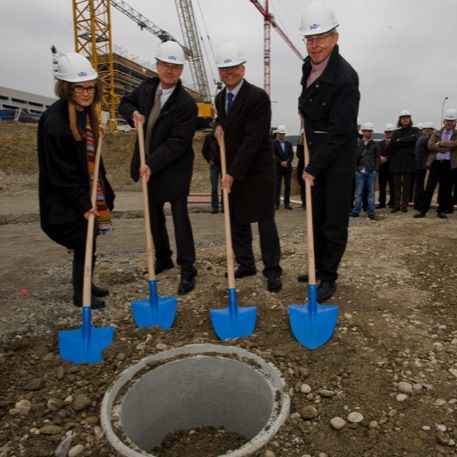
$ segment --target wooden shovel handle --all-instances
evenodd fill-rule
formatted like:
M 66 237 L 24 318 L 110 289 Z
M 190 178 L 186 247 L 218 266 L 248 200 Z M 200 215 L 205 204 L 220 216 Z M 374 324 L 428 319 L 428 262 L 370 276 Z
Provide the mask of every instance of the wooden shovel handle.
M 229 289 L 234 289 L 235 287 L 234 264 L 232 242 L 231 232 L 230 213 L 228 190 L 223 187 L 224 219 L 224 225 L 226 245 L 227 268 L 228 284 Z M 221 165 L 221 173 L 223 179 L 227 173 L 226 164 L 226 154 L 224 133 L 222 132 L 218 140 L 219 141 Z
M 143 206 L 144 218 L 144 225 L 146 248 L 148 271 L 148 281 L 155 280 L 155 272 L 153 259 L 154 255 L 153 249 L 151 229 L 150 220 L 149 205 L 148 192 L 147 179 L 144 174 L 141 179 L 142 183 Z M 142 121 L 137 123 L 140 164 L 142 166 L 146 164 L 145 157 L 144 135 Z
M 88 220 L 85 253 L 83 288 L 83 306 L 88 307 L 91 305 L 91 295 L 92 273 L 92 265 L 93 243 L 95 227 L 95 215 L 90 212 Z M 95 166 L 91 190 L 91 202 L 92 208 L 96 208 L 96 200 L 98 180 L 103 143 L 103 139 L 101 135 L 99 135 L 95 157 Z
M 312 285 L 316 285 L 315 257 L 314 250 L 313 221 L 312 194 L 311 196 L 312 188 L 308 180 L 305 180 L 306 206 L 306 216 L 307 238 L 307 249 L 308 271 L 308 284 Z M 308 164 L 310 159 L 309 150 L 305 130 L 303 127 L 302 139 L 303 137 L 304 155 L 304 161 L 305 169 Z

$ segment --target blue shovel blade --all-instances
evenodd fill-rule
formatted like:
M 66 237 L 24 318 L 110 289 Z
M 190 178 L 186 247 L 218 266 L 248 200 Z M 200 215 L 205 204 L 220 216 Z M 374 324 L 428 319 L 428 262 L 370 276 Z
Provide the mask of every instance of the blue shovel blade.
M 158 297 L 158 296 L 153 299 L 133 300 L 131 306 L 133 316 L 137 327 L 150 327 L 158 325 L 164 330 L 168 330 L 172 325 L 175 319 L 177 305 L 177 301 L 176 297 Z
M 256 307 L 237 307 L 236 314 L 232 314 L 229 307 L 222 309 L 214 309 L 210 310 L 210 316 L 214 330 L 219 339 L 223 340 L 226 339 L 240 338 L 248 336 L 254 332 L 256 323 Z
M 294 336 L 302 345 L 311 350 L 315 349 L 326 343 L 330 339 L 334 332 L 336 326 L 338 315 L 338 305 L 321 305 L 317 304 L 316 311 L 310 309 L 309 303 L 302 305 L 289 305 L 289 316 L 291 328 Z
M 112 341 L 114 333 L 114 326 L 104 327 L 95 327 L 90 325 L 86 328 L 82 327 L 78 329 L 61 331 L 58 332 L 58 339 L 59 351 L 62 359 L 78 364 L 83 363 L 98 363 L 102 361 L 103 357 L 103 350 L 109 347 Z

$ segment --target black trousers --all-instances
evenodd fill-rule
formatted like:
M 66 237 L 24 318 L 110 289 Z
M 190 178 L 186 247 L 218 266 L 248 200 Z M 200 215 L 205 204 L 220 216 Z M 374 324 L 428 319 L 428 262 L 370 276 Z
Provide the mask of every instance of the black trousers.
M 280 246 L 278 233 L 276 224 L 274 219 L 263 221 L 258 222 L 258 226 L 262 259 L 264 265 L 263 274 L 267 277 L 280 275 L 282 271 L 280 264 Z M 239 218 L 234 204 L 231 204 L 230 210 L 231 218 L 231 229 L 233 248 L 236 261 L 243 269 L 255 269 L 255 260 L 252 247 L 252 242 L 253 238 L 252 233 L 251 224 L 244 224 L 240 225 L 238 222 Z
M 437 212 L 440 213 L 448 210 L 452 200 L 451 191 L 451 183 L 450 160 L 434 160 L 431 165 L 425 189 L 425 203 L 423 212 L 427 212 L 430 208 L 431 203 L 436 186 L 439 184 L 438 197 L 438 207 Z
M 378 176 L 379 196 L 378 202 L 381 206 L 385 207 L 387 200 L 386 196 L 387 194 L 387 183 L 389 187 L 389 199 L 388 206 L 393 206 L 394 202 L 394 187 L 392 175 L 389 172 L 389 163 L 385 163 L 379 166 Z
M 304 159 L 300 158 L 297 164 L 297 168 L 296 169 L 298 182 L 300 190 L 300 196 L 302 203 L 302 207 L 306 207 L 306 187 L 302 177 L 304 169 Z
M 397 208 L 407 209 L 409 201 L 410 201 L 412 184 L 414 175 L 414 173 L 393 173 L 394 189 L 395 198 L 395 202 L 394 206 Z
M 289 168 L 280 167 L 276 167 L 275 186 L 275 203 L 276 207 L 280 207 L 280 202 L 281 184 L 284 179 L 284 206 L 287 207 L 290 205 L 290 198 L 291 178 L 292 170 Z
M 414 208 L 421 212 L 423 212 L 426 205 L 425 201 L 425 180 L 427 169 L 420 169 L 416 171 L 414 189 Z
M 354 176 L 353 169 L 328 169 L 318 176 L 312 189 L 314 239 L 316 272 L 323 281 L 333 281 L 337 279 L 338 275 L 337 271 L 341 260 L 346 248 L 348 236 L 349 215 L 352 206 L 351 197 Z
M 175 232 L 175 240 L 177 252 L 177 263 L 181 266 L 181 270 L 184 271 L 192 266 L 196 259 L 193 235 L 187 205 L 187 196 L 170 202 Z M 166 218 L 164 212 L 164 203 L 158 204 L 151 203 L 150 199 L 149 207 L 151 223 L 151 231 L 154 244 L 157 266 L 169 262 L 172 256 L 166 224 Z

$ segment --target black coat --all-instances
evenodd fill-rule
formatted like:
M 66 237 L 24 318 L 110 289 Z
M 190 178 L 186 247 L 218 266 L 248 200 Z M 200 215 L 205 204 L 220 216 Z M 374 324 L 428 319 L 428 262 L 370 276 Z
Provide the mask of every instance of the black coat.
M 418 138 L 415 145 L 415 156 L 416 170 L 424 170 L 428 167 L 426 165 L 429 153 L 428 145 L 429 137 L 424 135 Z
M 92 208 L 90 197 L 90 181 L 87 164 L 87 156 L 85 140 L 81 141 L 75 141 L 70 130 L 68 114 L 68 103 L 63 100 L 58 100 L 45 111 L 40 119 L 38 130 L 39 195 L 40 217 L 41 228 L 52 240 L 70 249 L 81 246 L 85 241 L 87 224 L 84 214 Z M 101 160 L 99 177 L 104 187 L 106 202 L 110 210 L 113 208 L 114 194 L 106 176 L 105 169 Z
M 356 150 L 356 159 L 357 171 L 361 171 L 364 170 L 369 173 L 377 171 L 378 167 L 379 149 L 376 143 L 371 138 L 365 146 L 363 139 L 359 139 Z
M 148 183 L 149 194 L 152 203 L 162 203 L 185 197 L 189 194 L 192 173 L 194 154 L 192 146 L 192 141 L 197 123 L 197 109 L 195 101 L 184 89 L 179 81 L 173 92 L 161 110 L 158 118 L 153 127 L 152 131 L 149 154 L 146 160 L 147 165 L 151 168 L 151 176 Z M 159 82 L 159 78 L 152 78 L 143 82 L 130 94 L 123 97 L 119 106 L 119 113 L 133 126 L 132 115 L 136 109 L 145 116 L 145 127 L 153 105 L 155 92 Z M 139 178 L 139 168 L 140 164 L 138 142 L 136 142 L 131 163 L 131 176 L 136 182 Z M 144 133 L 146 139 L 146 127 Z
M 292 170 L 293 150 L 292 144 L 288 141 L 284 139 L 284 152 L 279 140 L 275 139 L 273 142 L 273 144 L 277 168 L 281 169 L 285 168 L 280 165 L 281 162 L 286 161 L 288 162 L 287 168 L 290 172 Z
M 215 165 L 220 165 L 220 155 L 219 146 L 213 132 L 209 132 L 205 137 L 202 148 L 202 154 L 206 161 L 208 162 L 212 161 Z
M 355 162 L 355 152 L 357 141 L 357 118 L 360 96 L 358 88 L 358 75 L 348 62 L 339 53 L 337 45 L 333 50 L 326 68 L 320 77 L 306 89 L 306 83 L 311 70 L 311 64 L 309 56 L 305 60 L 302 67 L 302 90 L 298 103 L 298 110 L 304 118 L 304 125 L 310 152 L 310 161 L 305 170 L 315 177 L 330 167 L 342 169 L 346 168 L 354 170 Z
M 215 101 L 218 116 L 217 123 L 221 125 L 225 133 L 225 137 L 227 161 L 227 174 L 234 178 L 230 199 L 231 205 L 236 205 L 240 224 L 247 224 L 252 222 L 270 220 L 274 218 L 274 199 L 275 163 L 271 139 L 269 134 L 271 118 L 271 109 L 270 100 L 266 92 L 244 80 L 243 84 L 234 100 L 232 108 L 228 116 L 225 111 L 225 100 L 226 92 L 225 88 L 217 94 Z
M 395 130 L 392 136 L 391 143 L 391 147 L 389 157 L 390 160 L 389 173 L 414 173 L 416 169 L 415 156 L 415 146 L 418 136 L 418 129 L 415 127 L 409 126 Z

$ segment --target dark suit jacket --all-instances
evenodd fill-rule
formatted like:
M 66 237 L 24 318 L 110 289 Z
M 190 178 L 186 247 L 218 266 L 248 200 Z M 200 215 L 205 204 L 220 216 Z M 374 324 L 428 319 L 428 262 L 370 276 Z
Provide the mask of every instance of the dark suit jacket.
M 194 154 L 192 146 L 192 141 L 197 123 L 197 108 L 195 102 L 182 86 L 179 81 L 173 92 L 161 110 L 158 118 L 153 127 L 152 131 L 149 155 L 146 161 L 152 172 L 148 185 L 149 193 L 153 203 L 163 203 L 188 196 L 192 174 Z M 159 78 L 152 78 L 143 82 L 130 94 L 123 97 L 119 106 L 119 113 L 133 126 L 131 116 L 136 109 L 145 116 L 145 127 L 154 101 L 155 92 L 159 82 Z M 131 176 L 136 182 L 139 178 L 139 164 L 140 166 L 138 143 L 136 141 L 131 163 Z M 144 133 L 146 138 L 146 127 Z
M 245 79 L 235 99 L 230 113 L 227 115 L 225 111 L 225 88 L 217 94 L 215 102 L 218 115 L 217 123 L 221 125 L 225 133 L 225 137 L 227 161 L 227 173 L 235 179 L 230 196 L 230 202 L 237 207 L 240 224 L 274 219 L 274 198 L 275 164 L 272 144 L 269 133 L 271 118 L 271 110 L 270 99 L 265 91 L 249 83 Z
M 284 142 L 284 152 L 280 142 L 277 138 L 273 142 L 276 164 L 277 168 L 284 168 L 279 164 L 284 161 L 288 162 L 287 170 L 291 171 L 292 170 L 293 150 L 292 144 L 286 140 Z

